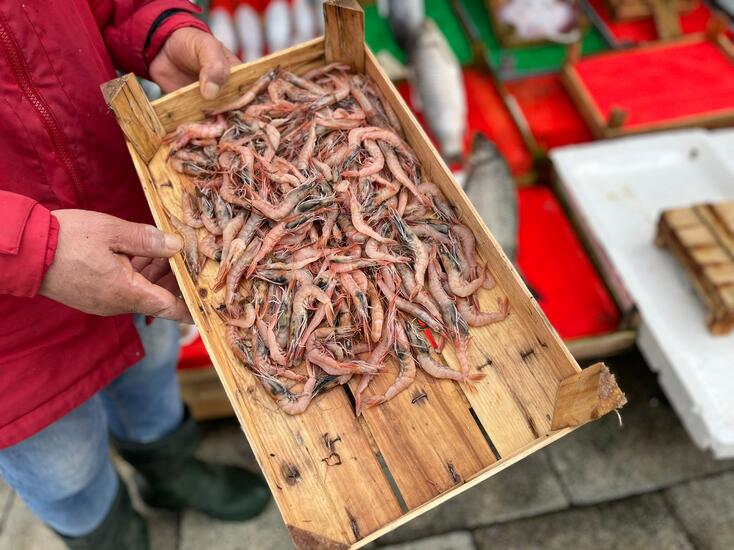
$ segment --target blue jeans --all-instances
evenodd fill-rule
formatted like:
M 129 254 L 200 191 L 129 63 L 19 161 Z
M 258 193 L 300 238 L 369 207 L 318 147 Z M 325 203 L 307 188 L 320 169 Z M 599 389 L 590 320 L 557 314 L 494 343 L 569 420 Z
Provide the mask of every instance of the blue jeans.
M 145 357 L 89 400 L 37 434 L 13 446 L 0 451 L 0 475 L 21 497 L 38 517 L 56 531 L 72 538 L 91 533 L 105 518 L 117 493 L 119 481 L 110 459 L 108 444 L 108 430 L 118 439 L 140 443 L 152 442 L 172 432 L 183 420 L 183 408 L 175 371 L 179 350 L 179 328 L 177 323 L 158 319 L 146 326 L 144 316 L 135 316 L 135 324 L 145 348 Z

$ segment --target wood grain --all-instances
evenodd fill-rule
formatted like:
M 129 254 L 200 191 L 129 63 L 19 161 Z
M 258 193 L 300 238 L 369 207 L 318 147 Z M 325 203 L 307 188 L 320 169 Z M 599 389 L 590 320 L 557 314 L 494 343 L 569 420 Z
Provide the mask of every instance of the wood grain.
M 364 13 L 357 0 L 339 0 L 332 2 L 324 3 L 325 32 L 325 56 L 328 63 L 337 62 L 348 62 L 356 72 L 364 72 L 365 63 L 364 58 L 365 51 L 364 36 Z
M 157 115 L 154 111 L 136 77 L 130 73 L 117 79 L 108 82 L 102 85 L 101 89 L 106 102 L 114 111 L 119 124 L 129 143 L 133 144 L 134 148 L 144 161 L 149 161 L 157 151 L 166 132 Z

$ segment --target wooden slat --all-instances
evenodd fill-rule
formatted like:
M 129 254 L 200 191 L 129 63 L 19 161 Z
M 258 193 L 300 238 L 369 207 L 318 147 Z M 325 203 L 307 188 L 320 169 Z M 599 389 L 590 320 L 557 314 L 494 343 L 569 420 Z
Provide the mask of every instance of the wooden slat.
M 480 291 L 479 298 L 482 309 L 488 311 L 497 308 L 496 298 L 507 296 L 510 301 L 510 317 L 501 323 L 478 329 L 471 329 L 473 348 L 472 363 L 488 376 L 478 384 L 479 391 L 464 393 L 501 456 L 506 456 L 549 431 L 559 382 L 580 369 L 544 316 L 535 301 L 470 202 L 406 105 L 376 61 L 373 54 L 367 49 L 366 72 L 376 83 L 397 114 L 409 143 L 414 149 L 426 178 L 438 185 L 458 211 L 463 222 L 474 231 L 481 256 L 488 264 L 497 281 L 497 287 L 491 291 Z M 451 366 L 458 368 L 455 357 L 448 350 L 444 355 Z
M 606 414 L 623 406 L 628 401 L 617 385 L 614 377 L 603 363 L 597 363 L 569 377 L 560 384 L 551 429 L 556 430 L 571 427 L 576 427 L 597 419 Z
M 357 0 L 338 0 L 324 4 L 325 34 L 325 57 L 327 62 L 345 62 L 350 64 L 356 72 L 364 72 L 365 61 L 364 56 L 365 51 L 364 36 L 364 13 Z
M 434 379 L 419 371 L 412 386 L 388 402 L 363 412 L 365 421 L 393 476 L 407 506 L 412 509 L 459 484 L 495 462 L 495 457 L 470 413 L 469 406 L 452 381 Z M 397 368 L 393 362 L 386 366 L 386 372 L 376 377 L 364 395 L 381 394 L 395 379 Z
M 138 153 L 144 161 L 149 161 L 156 152 L 166 132 L 157 115 L 149 103 L 141 86 L 133 74 L 127 74 L 101 85 L 101 89 L 107 103 L 114 111 L 119 124 L 129 143 L 132 143 Z
M 211 260 L 207 262 L 196 285 L 192 282 L 181 257 L 177 255 L 172 260 L 172 268 L 229 398 L 235 405 L 235 411 L 260 464 L 287 525 L 299 539 L 301 547 L 314 547 L 328 544 L 349 545 L 401 514 L 400 506 L 369 444 L 369 440 L 354 416 L 350 403 L 342 389 L 329 392 L 312 405 L 305 414 L 293 417 L 284 414 L 278 409 L 253 375 L 241 367 L 226 344 L 225 329 L 221 320 L 204 303 L 204 296 L 208 303 L 222 301 L 209 287 L 217 268 Z M 164 211 L 163 205 L 175 214 L 180 214 L 179 199 L 183 183 L 178 174 L 168 169 L 165 160 L 169 149 L 165 145 L 150 163 L 150 174 L 142 161 L 137 160 L 136 165 L 158 226 L 169 231 L 173 230 Z M 334 466 L 333 459 L 326 460 L 330 453 L 324 441 L 339 439 L 335 445 L 342 463 Z
M 200 120 L 204 118 L 203 110 L 235 100 L 245 92 L 248 86 L 264 73 L 276 67 L 298 72 L 303 72 L 324 63 L 324 38 L 320 37 L 304 43 L 264 57 L 256 61 L 233 67 L 230 77 L 216 100 L 204 100 L 200 95 L 198 82 L 188 85 L 153 102 L 153 107 L 168 134 L 173 131 L 182 123 Z

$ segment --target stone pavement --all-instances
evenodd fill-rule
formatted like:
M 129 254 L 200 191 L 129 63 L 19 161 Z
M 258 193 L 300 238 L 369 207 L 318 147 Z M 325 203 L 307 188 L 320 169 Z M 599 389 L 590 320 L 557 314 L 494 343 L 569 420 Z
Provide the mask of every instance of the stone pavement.
M 376 544 L 393 550 L 576 549 L 678 549 L 727 550 L 734 548 L 734 461 L 714 461 L 709 454 L 698 450 L 691 442 L 656 383 L 655 377 L 636 353 L 609 362 L 630 402 L 622 411 L 622 426 L 613 414 L 587 426 L 472 489 L 383 537 Z M 181 514 L 146 510 L 134 493 L 132 498 L 150 519 L 153 550 L 277 550 L 291 548 L 289 536 L 274 504 L 255 521 L 240 523 L 217 522 L 190 510 Z M 19 498 L 0 482 L 0 550 L 58 550 L 62 548 L 51 532 L 34 518 Z M 206 458 L 256 468 L 254 457 L 234 420 L 204 424 L 204 441 L 199 455 Z M 117 461 L 124 478 L 130 481 L 130 468 Z

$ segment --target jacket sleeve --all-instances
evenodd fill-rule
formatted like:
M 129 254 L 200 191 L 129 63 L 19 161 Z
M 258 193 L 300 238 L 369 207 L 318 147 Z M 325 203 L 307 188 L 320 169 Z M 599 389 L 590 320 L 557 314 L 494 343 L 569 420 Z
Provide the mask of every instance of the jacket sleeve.
M 188 0 L 90 0 L 90 5 L 101 31 L 106 45 L 117 68 L 126 72 L 132 72 L 144 78 L 149 78 L 148 65 L 157 54 L 167 39 L 174 31 L 184 27 L 193 27 L 209 32 L 208 26 L 193 15 L 202 11 Z
M 14 193 L 0 190 L 0 219 L 4 220 L 0 226 L 0 294 L 9 294 L 20 297 L 33 297 L 38 293 L 43 277 L 53 261 L 59 230 L 58 222 L 47 209 L 29 197 Z

